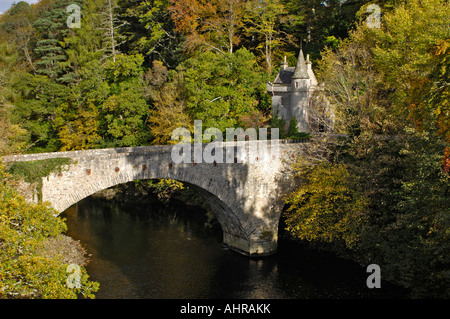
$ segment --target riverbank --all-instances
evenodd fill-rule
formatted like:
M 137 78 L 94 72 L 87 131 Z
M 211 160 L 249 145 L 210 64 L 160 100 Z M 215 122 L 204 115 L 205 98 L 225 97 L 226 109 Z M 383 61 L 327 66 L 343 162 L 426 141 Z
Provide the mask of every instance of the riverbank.
M 51 258 L 58 256 L 61 256 L 64 264 L 75 264 L 79 266 L 86 266 L 89 262 L 88 254 L 85 248 L 81 244 L 80 242 L 68 236 L 64 235 L 61 235 L 57 237 L 48 238 L 45 242 L 42 250 L 42 254 L 44 257 Z

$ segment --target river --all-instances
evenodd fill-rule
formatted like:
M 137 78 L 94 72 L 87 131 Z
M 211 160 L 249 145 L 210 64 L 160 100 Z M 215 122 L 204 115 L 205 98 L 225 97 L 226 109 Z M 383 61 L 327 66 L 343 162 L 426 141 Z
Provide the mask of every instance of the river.
M 404 298 L 402 290 L 382 281 L 382 289 L 369 289 L 366 285 L 367 274 L 365 269 L 350 261 L 341 259 L 327 252 L 312 250 L 297 242 L 284 239 L 279 240 L 278 252 L 273 256 L 262 258 L 251 258 L 241 255 L 222 246 L 222 232 L 217 222 L 210 220 L 202 209 L 173 202 L 166 204 L 155 202 L 120 202 L 90 197 L 69 208 L 62 214 L 68 226 L 67 235 L 80 241 L 90 255 L 90 261 L 86 268 L 92 279 L 100 283 L 100 289 L 95 296 L 99 299 L 240 299 L 275 299 L 358 298 Z

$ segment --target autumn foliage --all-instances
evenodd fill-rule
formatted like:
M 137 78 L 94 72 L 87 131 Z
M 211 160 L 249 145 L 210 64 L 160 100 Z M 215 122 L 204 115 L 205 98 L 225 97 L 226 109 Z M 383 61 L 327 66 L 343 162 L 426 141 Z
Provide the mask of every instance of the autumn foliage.
M 297 238 L 314 242 L 366 265 L 373 263 L 380 265 L 384 278 L 409 289 L 413 297 L 450 297 L 450 275 L 449 237 L 450 231 L 450 161 L 449 132 L 450 122 L 448 74 L 449 66 L 448 18 L 450 7 L 445 0 L 410 0 L 392 8 L 385 6 L 381 29 L 370 28 L 362 21 L 347 40 L 341 42 L 335 50 L 327 49 L 323 53 L 318 72 L 324 84 L 323 96 L 335 107 L 335 132 L 344 133 L 344 137 L 331 139 L 325 143 L 318 139 L 314 144 L 321 156 L 315 163 L 313 169 L 299 165 L 298 170 L 305 183 L 287 198 L 288 209 L 285 214 L 288 231 Z
M 305 184 L 286 198 L 289 208 L 285 215 L 288 230 L 293 237 L 326 246 L 363 264 L 378 263 L 383 271 L 383 277 L 410 289 L 415 296 L 450 297 L 449 222 L 450 131 L 449 48 L 448 21 L 450 7 L 447 0 L 377 0 L 381 13 L 381 28 L 370 28 L 366 23 L 368 2 L 364 0 L 347 1 L 249 0 L 41 0 L 33 5 L 20 1 L 0 16 L 0 156 L 9 154 L 49 152 L 173 143 L 171 133 L 177 127 L 192 129 L 194 120 L 203 120 L 203 128 L 254 127 L 284 127 L 283 137 L 305 136 L 295 130 L 295 123 L 282 123 L 273 117 L 266 83 L 274 79 L 285 56 L 290 66 L 296 64 L 300 45 L 311 60 L 321 86 L 308 114 L 342 139 L 312 132 L 315 156 L 321 159 L 307 169 L 297 167 Z M 46 205 L 28 205 L 6 182 L 7 178 L 0 167 L 0 296 L 36 298 L 74 297 L 76 293 L 63 287 L 64 267 L 59 261 L 41 257 L 37 252 L 45 238 L 57 236 L 65 227 Z M 66 6 L 77 3 L 82 9 L 81 28 L 68 29 Z M 155 186 L 164 196 L 180 186 L 173 181 L 163 181 Z M 85 296 L 91 296 L 96 286 L 87 282 Z
M 82 267 L 81 280 L 81 288 L 71 289 L 67 284 L 68 274 L 66 270 L 68 265 L 63 262 L 63 255 L 56 254 L 52 257 L 48 257 L 44 252 L 43 248 L 47 238 L 55 238 L 67 230 L 67 227 L 60 217 L 55 217 L 55 211 L 46 204 L 29 204 L 13 187 L 15 182 L 11 175 L 6 173 L 4 166 L 0 162 L 0 222 L 0 299 L 6 298 L 11 299 L 35 298 L 42 299 L 76 299 L 79 293 L 87 298 L 93 298 L 95 293 L 98 289 L 98 283 L 90 281 L 85 269 Z

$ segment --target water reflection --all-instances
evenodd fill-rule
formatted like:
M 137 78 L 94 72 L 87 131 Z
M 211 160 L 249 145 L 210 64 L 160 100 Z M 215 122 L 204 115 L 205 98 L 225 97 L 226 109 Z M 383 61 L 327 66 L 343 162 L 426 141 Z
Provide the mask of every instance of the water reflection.
M 366 272 L 354 264 L 323 253 L 312 252 L 289 241 L 280 241 L 278 254 L 262 259 L 252 259 L 222 248 L 222 234 L 219 225 L 213 223 L 212 227 L 205 226 L 209 222 L 201 209 L 173 204 L 166 206 L 159 203 L 117 203 L 90 197 L 69 209 L 62 215 L 67 219 L 68 235 L 78 240 L 85 245 L 91 260 L 87 268 L 92 279 L 100 282 L 101 286 L 96 298 L 244 298 L 248 299 L 281 298 L 362 298 L 398 296 L 396 289 L 370 290 L 365 286 Z

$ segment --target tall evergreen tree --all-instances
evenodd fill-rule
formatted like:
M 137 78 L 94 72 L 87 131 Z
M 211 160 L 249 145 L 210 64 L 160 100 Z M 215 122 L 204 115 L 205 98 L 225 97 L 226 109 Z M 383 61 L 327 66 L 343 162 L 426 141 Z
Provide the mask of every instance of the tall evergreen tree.
M 54 4 L 52 10 L 43 13 L 41 18 L 34 23 L 34 27 L 42 38 L 36 45 L 35 51 L 39 58 L 36 64 L 37 73 L 48 76 L 51 80 L 57 80 L 62 75 L 63 71 L 59 63 L 68 59 L 63 49 L 60 44 L 68 30 L 66 23 L 68 15 L 66 8 L 68 4 L 68 0 L 57 0 Z

